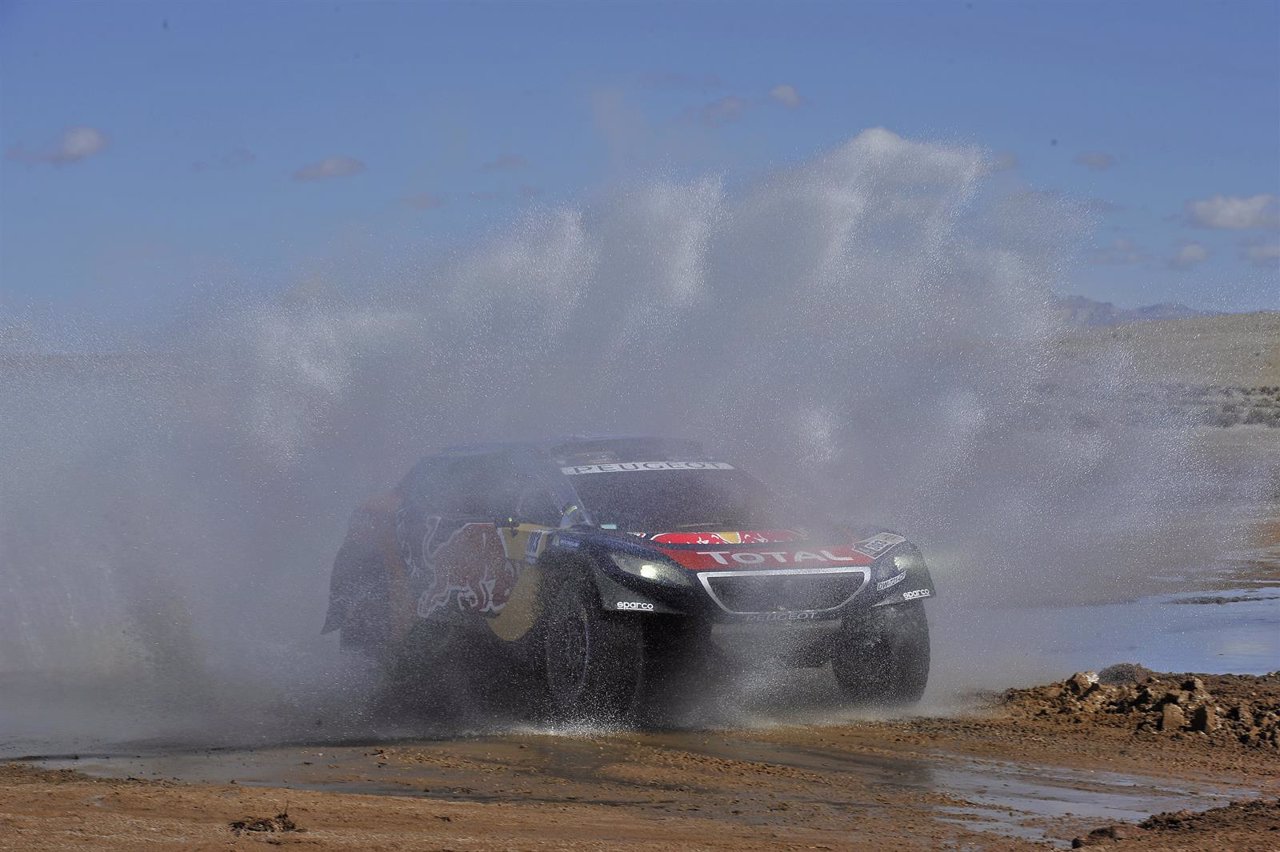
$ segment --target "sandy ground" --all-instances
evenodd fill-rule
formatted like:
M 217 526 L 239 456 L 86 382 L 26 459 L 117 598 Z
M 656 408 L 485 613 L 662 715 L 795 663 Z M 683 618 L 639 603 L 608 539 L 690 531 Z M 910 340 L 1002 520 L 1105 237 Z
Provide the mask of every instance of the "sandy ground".
M 957 718 L 921 718 L 768 729 L 510 735 L 449 740 L 79 758 L 33 764 L 11 763 L 0 768 L 0 849 L 227 848 L 262 843 L 327 848 L 395 849 L 694 848 L 912 848 L 1029 849 L 1085 843 L 1152 849 L 1280 849 L 1280 676 L 1155 675 L 1105 670 L 1101 685 L 1084 678 L 993 696 L 976 712 Z
M 1257 387 L 1280 385 L 1280 310 L 1253 313 L 1134 323 L 1078 330 L 1065 343 L 1067 351 L 1099 352 L 1118 346 L 1131 354 L 1132 363 L 1139 375 L 1149 380 L 1204 385 Z

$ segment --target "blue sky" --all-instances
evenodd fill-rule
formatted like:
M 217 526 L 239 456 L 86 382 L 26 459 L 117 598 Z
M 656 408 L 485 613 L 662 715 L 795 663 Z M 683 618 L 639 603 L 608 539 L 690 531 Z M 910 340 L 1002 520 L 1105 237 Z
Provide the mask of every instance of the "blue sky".
M 619 178 L 715 172 L 741 181 L 820 152 L 874 125 L 911 137 L 978 144 L 1009 160 L 1026 185 L 1081 200 L 1096 210 L 1097 228 L 1066 275 L 1063 290 L 1130 305 L 1169 301 L 1222 309 L 1280 308 L 1280 2 L 1184 3 L 999 2 L 790 4 L 259 2 L 112 3 L 0 0 L 0 285 L 6 310 L 123 309 L 179 302 L 194 289 L 225 278 L 263 291 L 285 286 L 348 251 L 383 252 L 446 245 L 507 221 L 528 204 L 573 200 Z

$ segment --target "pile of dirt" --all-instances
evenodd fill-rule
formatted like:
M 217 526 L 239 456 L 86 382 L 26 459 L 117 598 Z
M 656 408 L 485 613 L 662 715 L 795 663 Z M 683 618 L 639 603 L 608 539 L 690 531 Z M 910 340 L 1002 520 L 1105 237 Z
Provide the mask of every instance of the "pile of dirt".
M 298 827 L 285 810 L 274 817 L 247 818 L 229 823 L 229 827 L 232 833 L 237 836 L 251 832 L 259 833 L 280 832 L 298 832 L 306 830 Z
M 1196 848 L 1210 848 L 1213 841 L 1224 841 L 1220 848 L 1247 848 L 1270 849 L 1280 848 L 1280 799 L 1260 799 L 1244 802 L 1233 802 L 1226 806 L 1201 812 L 1184 811 L 1156 814 L 1137 824 L 1119 823 L 1102 827 L 1072 841 L 1072 848 L 1108 845 L 1166 848 L 1193 841 Z M 1231 837 L 1241 831 L 1248 832 L 1249 839 Z M 1255 838 L 1261 845 L 1254 846 Z
M 1261 676 L 1239 675 L 1182 675 L 1152 672 L 1133 664 L 1120 664 L 1098 672 L 1079 672 L 1062 682 L 1025 689 L 1009 689 L 1002 697 L 1001 704 L 1010 715 L 1030 718 L 1065 717 L 1076 723 L 1109 723 L 1130 727 L 1135 734 L 1155 733 L 1176 736 L 1199 734 L 1217 743 L 1280 750 L 1280 671 Z

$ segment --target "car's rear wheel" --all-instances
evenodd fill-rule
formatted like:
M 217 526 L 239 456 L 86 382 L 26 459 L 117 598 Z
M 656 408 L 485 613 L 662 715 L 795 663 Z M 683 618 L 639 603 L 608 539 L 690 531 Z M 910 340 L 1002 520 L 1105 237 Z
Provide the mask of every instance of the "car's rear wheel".
M 418 620 L 394 652 L 389 654 L 381 687 L 375 701 L 375 707 L 379 715 L 394 718 L 411 718 L 437 724 L 454 722 L 463 715 L 469 702 L 465 660 L 463 656 L 464 643 L 457 627 L 435 620 Z
M 557 572 L 543 587 L 541 640 L 550 708 L 556 718 L 568 721 L 623 721 L 629 718 L 634 708 L 642 677 L 644 650 L 642 626 L 634 614 L 603 612 L 593 584 L 581 571 L 565 570 Z
M 841 629 L 832 660 L 834 674 L 845 695 L 852 703 L 862 705 L 903 706 L 918 702 L 926 687 L 930 665 L 930 644 L 928 624 L 922 602 L 913 602 L 900 605 L 875 608 L 865 617 L 846 620 Z

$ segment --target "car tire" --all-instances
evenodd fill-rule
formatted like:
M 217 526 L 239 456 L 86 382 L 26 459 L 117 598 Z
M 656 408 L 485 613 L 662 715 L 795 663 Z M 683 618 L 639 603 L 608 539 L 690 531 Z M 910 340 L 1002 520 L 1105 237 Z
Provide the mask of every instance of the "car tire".
M 634 710 L 643 674 L 644 648 L 642 625 L 635 614 L 604 612 L 594 585 L 583 572 L 567 569 L 556 572 L 542 588 L 541 641 L 549 710 L 553 718 L 560 721 L 617 723 L 629 720 Z
M 925 691 L 930 667 L 930 644 L 928 623 L 922 602 L 874 608 L 868 616 L 846 620 L 842 626 L 832 659 L 834 674 L 846 698 L 855 705 L 905 706 L 917 703 Z
M 457 627 L 434 620 L 419 619 L 393 653 L 389 654 L 380 690 L 375 703 L 379 716 L 392 719 L 410 718 L 436 724 L 450 724 L 460 720 L 469 701 L 465 664 L 459 657 L 461 643 Z

